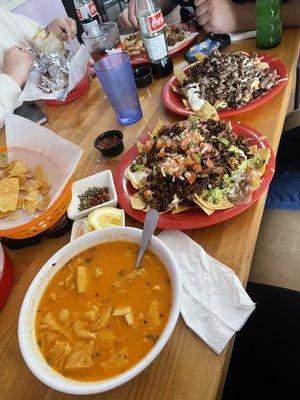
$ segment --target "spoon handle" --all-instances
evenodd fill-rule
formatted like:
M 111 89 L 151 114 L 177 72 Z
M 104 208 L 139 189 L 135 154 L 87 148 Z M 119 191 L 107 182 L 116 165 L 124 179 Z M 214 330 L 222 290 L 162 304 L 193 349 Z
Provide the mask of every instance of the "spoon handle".
M 136 263 L 136 268 L 138 268 L 139 267 L 143 257 L 145 251 L 147 247 L 156 228 L 159 217 L 159 213 L 154 209 L 152 209 L 147 212 L 145 219 L 143 231 L 142 235 L 142 239 L 139 251 L 137 256 Z

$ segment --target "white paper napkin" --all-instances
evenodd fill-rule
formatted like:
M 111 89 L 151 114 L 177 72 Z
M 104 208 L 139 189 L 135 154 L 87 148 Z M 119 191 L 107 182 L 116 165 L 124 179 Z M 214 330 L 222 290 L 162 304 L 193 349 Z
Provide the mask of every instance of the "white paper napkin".
M 64 89 L 60 91 L 51 93 L 47 93 L 42 90 L 38 86 L 40 79 L 40 73 L 36 71 L 32 70 L 29 75 L 28 79 L 25 85 L 24 89 L 18 99 L 18 102 L 31 101 L 42 99 L 46 100 L 57 99 L 59 95 Z M 69 93 L 83 78 L 87 72 L 87 68 L 88 62 L 90 55 L 87 49 L 84 45 L 81 45 L 79 49 L 75 54 L 71 60 L 70 67 L 69 81 L 68 88 L 67 92 Z
M 180 269 L 183 288 L 183 298 L 181 312 L 186 324 L 212 349 L 219 355 L 236 331 L 240 330 L 254 309 L 255 305 L 250 298 L 242 286 L 239 280 L 232 270 L 206 253 L 203 248 L 183 233 L 179 231 L 168 230 L 163 232 L 158 236 L 167 246 L 171 250 L 177 261 Z
M 251 38 L 255 38 L 256 36 L 256 30 L 251 30 L 253 31 L 245 31 L 233 33 L 231 33 L 229 35 L 232 43 L 233 42 L 245 40 Z

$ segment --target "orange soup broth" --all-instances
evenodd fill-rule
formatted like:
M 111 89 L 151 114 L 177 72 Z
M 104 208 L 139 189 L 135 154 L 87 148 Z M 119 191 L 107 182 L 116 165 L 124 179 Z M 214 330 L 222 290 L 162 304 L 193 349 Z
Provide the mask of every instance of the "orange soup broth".
M 144 270 L 144 275 L 128 281 L 126 277 L 136 270 L 134 266 L 139 245 L 124 241 L 100 244 L 81 253 L 68 262 L 63 268 L 59 270 L 50 282 L 43 295 L 38 308 L 36 319 L 36 338 L 42 353 L 49 365 L 65 377 L 82 381 L 94 381 L 109 378 L 119 374 L 129 369 L 141 360 L 152 348 L 162 332 L 168 320 L 172 300 L 171 283 L 167 272 L 163 264 L 155 254 L 147 249 L 140 268 Z M 116 339 L 104 344 L 96 338 L 100 332 L 91 330 L 96 336 L 94 340 L 78 338 L 74 332 L 74 321 L 84 319 L 83 314 L 90 310 L 95 305 L 102 306 L 104 303 L 112 306 L 112 315 L 115 309 L 130 306 L 132 310 L 133 320 L 132 326 L 128 324 L 123 316 L 115 316 L 111 315 L 104 329 L 112 332 Z M 71 347 L 76 343 L 92 343 L 92 367 L 65 370 L 65 361 L 59 365 L 56 361 L 52 363 L 51 352 L 56 340 L 68 342 Z M 39 327 L 48 312 L 53 314 L 66 333 L 54 332 L 57 338 L 49 342 L 44 338 L 47 330 Z M 78 265 L 86 266 L 88 282 L 86 293 L 78 293 L 76 281 L 76 272 Z M 111 357 L 126 349 L 126 359 L 123 365 L 110 365 L 105 364 Z M 63 322 L 59 321 L 59 316 L 62 309 L 66 309 L 69 313 L 68 319 Z M 155 316 L 160 319 L 150 319 L 154 316 L 149 311 L 154 300 L 158 305 Z M 96 270 L 99 266 L 104 275 L 95 278 Z M 123 282 L 117 289 L 112 284 L 117 282 Z M 122 280 L 125 276 L 125 284 Z

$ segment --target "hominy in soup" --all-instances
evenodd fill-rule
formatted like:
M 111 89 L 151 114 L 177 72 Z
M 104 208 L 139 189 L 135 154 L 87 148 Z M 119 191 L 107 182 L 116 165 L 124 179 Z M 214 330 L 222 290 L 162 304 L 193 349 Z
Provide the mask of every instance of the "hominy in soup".
M 70 260 L 57 272 L 45 290 L 38 307 L 36 319 L 36 336 L 39 347 L 48 364 L 63 376 L 80 381 L 98 381 L 115 376 L 128 370 L 141 360 L 151 349 L 159 338 L 168 320 L 172 298 L 171 283 L 167 272 L 163 264 L 153 252 L 147 250 L 139 269 L 135 268 L 136 255 L 139 247 L 137 244 L 125 241 L 102 243 L 81 253 Z

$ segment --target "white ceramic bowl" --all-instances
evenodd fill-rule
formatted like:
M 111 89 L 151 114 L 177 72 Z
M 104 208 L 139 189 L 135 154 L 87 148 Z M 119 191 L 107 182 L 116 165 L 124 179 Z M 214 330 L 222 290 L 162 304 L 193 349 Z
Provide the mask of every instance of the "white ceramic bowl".
M 142 371 L 155 359 L 166 344 L 172 333 L 175 327 L 180 311 L 182 291 L 178 267 L 176 263 L 175 259 L 169 249 L 156 237 L 152 237 L 149 247 L 160 259 L 165 266 L 171 280 L 172 292 L 172 304 L 168 321 L 164 330 L 159 339 L 149 353 L 139 362 L 129 370 L 115 377 L 101 381 L 89 382 L 82 382 L 66 378 L 59 374 L 48 365 L 41 353 L 37 344 L 35 333 L 35 318 L 37 309 L 42 295 L 50 280 L 61 267 L 70 259 L 77 254 L 97 244 L 111 241 L 124 240 L 139 243 L 143 232 L 139 229 L 126 227 L 109 228 L 89 233 L 79 238 L 68 244 L 56 253 L 42 268 L 36 276 L 30 286 L 27 292 L 22 305 L 19 318 L 18 333 L 20 348 L 24 359 L 27 365 L 36 377 L 44 383 L 52 388 L 62 392 L 79 395 L 99 393 L 118 387 L 133 378 Z
M 112 207 L 116 207 L 118 199 L 114 183 L 112 174 L 110 170 L 106 170 L 101 172 L 87 177 L 73 183 L 72 188 L 72 198 L 67 211 L 68 217 L 73 220 L 77 220 L 85 217 L 89 214 L 94 210 L 98 208 L 111 206 Z M 78 196 L 82 194 L 89 188 L 94 186 L 99 187 L 108 187 L 110 198 L 108 202 L 103 203 L 82 211 L 77 211 L 80 203 Z

